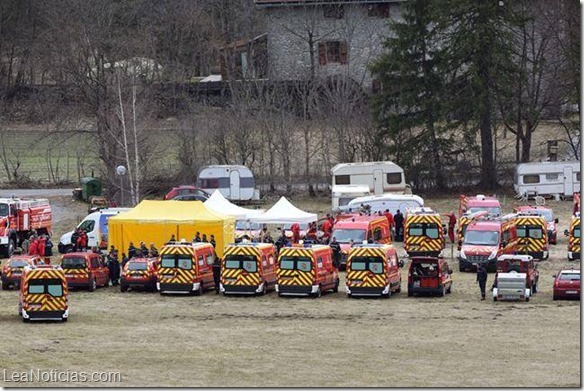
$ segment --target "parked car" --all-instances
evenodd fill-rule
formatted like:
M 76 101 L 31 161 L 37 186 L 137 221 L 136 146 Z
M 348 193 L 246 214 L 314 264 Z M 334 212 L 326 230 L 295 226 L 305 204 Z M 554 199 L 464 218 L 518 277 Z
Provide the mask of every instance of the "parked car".
M 1 277 L 3 290 L 8 290 L 10 286 L 18 288 L 20 284 L 23 272 L 25 267 L 42 264 L 42 258 L 36 255 L 13 255 L 4 265 L 2 268 L 2 275 Z
M 95 290 L 97 286 L 109 286 L 109 269 L 103 262 L 99 254 L 84 252 L 74 252 L 63 255 L 61 261 L 61 268 L 63 269 L 68 287 L 82 287 L 86 288 L 91 292 Z
M 553 300 L 564 299 L 576 299 L 580 300 L 580 270 L 570 269 L 564 269 L 554 276 L 555 280 L 553 286 Z
M 193 194 L 207 197 L 210 197 L 210 194 L 198 187 L 190 185 L 181 185 L 172 189 L 165 195 L 164 200 L 171 200 L 178 196 L 190 195 Z
M 412 257 L 408 274 L 408 298 L 415 294 L 437 294 L 440 296 L 451 293 L 452 285 L 452 271 L 449 267 L 447 262 L 443 258 L 437 257 Z
M 121 292 L 125 292 L 130 288 L 132 289 L 139 288 L 144 290 L 157 291 L 156 285 L 157 281 L 157 272 L 159 261 L 155 258 L 134 258 L 125 264 L 120 277 L 120 284 Z

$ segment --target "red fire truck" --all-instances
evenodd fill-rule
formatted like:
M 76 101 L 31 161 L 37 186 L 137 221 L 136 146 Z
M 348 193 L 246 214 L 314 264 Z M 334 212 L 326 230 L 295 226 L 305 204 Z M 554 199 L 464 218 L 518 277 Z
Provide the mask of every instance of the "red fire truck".
M 16 247 L 21 245 L 22 241 L 28 238 L 33 230 L 40 234 L 50 234 L 52 226 L 52 212 L 48 199 L 42 199 L 30 200 L 15 198 L 0 198 L 0 256 L 7 257 L 12 255 Z

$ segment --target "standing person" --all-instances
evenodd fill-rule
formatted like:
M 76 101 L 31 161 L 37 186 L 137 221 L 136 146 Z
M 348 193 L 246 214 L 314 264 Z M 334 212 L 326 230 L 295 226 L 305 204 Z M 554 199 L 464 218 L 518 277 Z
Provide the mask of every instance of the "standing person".
M 212 267 L 214 284 L 215 286 L 215 290 L 216 294 L 219 294 L 220 289 L 221 267 L 221 263 L 219 258 L 215 253 L 214 255 L 214 259 Z
M 211 234 L 210 237 L 209 243 L 212 244 L 213 248 L 216 248 L 216 242 L 215 238 L 213 234 Z
M 45 235 L 43 235 L 41 234 L 38 239 L 37 244 L 37 250 L 38 254 L 41 258 L 45 259 L 46 242 Z M 47 264 L 46 261 L 45 264 Z
M 53 244 L 49 236 L 47 235 L 45 235 L 46 240 L 45 243 L 45 262 L 46 264 L 50 264 L 50 258 L 51 258 L 53 254 L 52 250 L 53 246 Z
M 121 268 L 123 270 L 125 266 L 129 260 L 129 259 L 126 254 L 127 253 L 122 253 L 122 257 Z
M 208 242 L 208 240 L 206 234 L 203 234 L 202 237 L 202 242 Z
M 38 255 L 38 241 L 36 237 L 32 235 L 31 234 L 29 248 L 28 254 L 31 255 Z
M 158 251 L 153 242 L 152 244 L 151 242 L 149 252 L 148 254 L 150 258 L 151 257 L 154 258 L 154 257 L 158 257 Z
M 197 231 L 194 238 L 193 239 L 193 243 L 197 242 L 201 242 L 200 232 L 198 231 Z
M 403 225 L 404 219 L 403 215 L 399 209 L 398 209 L 395 214 L 394 219 L 396 234 L 395 232 L 396 241 L 400 241 L 399 242 L 403 241 Z
M 337 242 L 336 237 L 333 236 L 332 240 L 331 240 L 330 244 L 329 244 L 332 250 L 333 260 L 333 266 L 337 269 L 340 265 L 340 256 L 341 248 L 339 243 Z
M 477 264 L 477 278 L 476 280 L 479 285 L 481 293 L 481 300 L 485 300 L 486 294 L 485 290 L 486 290 L 487 277 L 488 277 L 486 269 L 481 264 Z
M 176 241 L 175 236 L 176 235 L 172 234 L 170 239 L 169 240 L 166 244 L 174 244 Z
M 456 216 L 452 210 L 447 216 L 449 217 L 448 226 L 448 233 L 451 243 L 455 243 L 455 234 L 454 236 L 456 221 L 457 223 Z
M 87 234 L 85 230 L 80 230 L 80 234 L 78 240 L 78 251 L 86 251 L 88 243 L 88 238 Z
M 298 223 L 294 223 L 293 225 L 292 223 L 291 230 L 293 235 L 292 239 L 292 243 L 296 244 L 299 242 L 300 238 L 300 227 Z
M 263 239 L 263 243 L 269 243 L 274 244 L 274 241 L 269 231 L 266 231 L 266 232 Z
M 327 220 L 323 223 L 322 228 L 323 233 L 323 238 L 322 238 L 325 243 L 329 240 L 332 234 L 332 231 L 333 225 L 331 222 L 331 218 L 330 214 L 326 215 Z
M 285 234 L 285 230 L 281 229 L 283 230 L 280 230 L 280 235 L 275 244 L 277 248 L 278 253 L 282 247 L 284 247 L 289 244 L 289 242 Z
M 77 242 L 79 237 L 79 233 L 80 229 L 77 228 L 73 233 L 71 237 L 71 239 L 72 251 L 75 252 L 77 251 Z M 32 240 L 31 241 L 32 243 Z
M 128 251 L 128 255 L 129 259 L 131 259 L 135 257 L 138 249 L 134 246 L 133 242 L 130 242 L 129 244 Z M 113 252 L 113 247 L 112 250 Z M 110 253 L 111 255 L 111 250 Z
M 389 209 L 386 209 L 384 215 L 386 218 L 388 222 L 389 226 L 390 234 L 392 237 L 393 240 L 394 223 L 394 219 L 393 216 L 390 212 Z
M 149 250 L 145 243 L 146 242 L 141 241 L 140 244 L 140 252 L 141 252 L 143 256 L 147 256 L 149 252 Z
M 120 265 L 118 259 L 117 251 L 110 254 L 108 261 L 109 275 L 109 276 L 113 286 L 117 286 L 119 282 L 120 272 Z

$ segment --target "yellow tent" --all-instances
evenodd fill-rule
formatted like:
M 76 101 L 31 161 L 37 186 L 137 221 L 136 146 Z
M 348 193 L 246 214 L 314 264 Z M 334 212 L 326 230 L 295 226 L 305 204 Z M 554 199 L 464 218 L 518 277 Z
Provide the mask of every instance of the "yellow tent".
M 202 235 L 206 234 L 209 240 L 212 233 L 215 237 L 216 243 L 216 252 L 219 257 L 223 257 L 224 247 L 234 241 L 234 217 L 220 214 L 207 209 L 201 201 L 167 201 L 145 200 L 129 211 L 112 217 L 108 220 L 109 230 L 108 244 L 113 246 L 120 251 L 120 257 L 122 252 L 126 252 L 131 241 L 137 248 L 142 240 L 149 247 L 152 242 L 159 250 L 174 234 L 177 241 L 184 239 L 188 242 L 192 241 L 197 231 Z

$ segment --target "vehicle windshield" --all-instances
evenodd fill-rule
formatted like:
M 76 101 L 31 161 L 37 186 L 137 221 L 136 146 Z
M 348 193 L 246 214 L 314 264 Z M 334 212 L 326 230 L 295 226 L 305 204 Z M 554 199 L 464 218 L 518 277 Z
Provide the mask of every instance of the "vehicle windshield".
M 289 256 L 285 256 L 281 258 L 279 267 L 283 270 L 297 270 L 301 271 L 306 272 L 310 271 L 312 267 L 311 259 L 307 257 Z
M 64 269 L 83 269 L 87 267 L 86 260 L 83 258 L 65 258 L 62 260 L 61 267 Z
M 128 265 L 128 269 L 131 270 L 147 270 L 147 263 L 145 262 L 129 262 Z
M 497 215 L 497 216 L 501 214 L 501 210 L 500 207 L 472 207 L 467 210 L 471 213 L 473 213 L 485 211 L 490 215 Z
M 22 260 L 11 260 L 9 265 L 10 265 L 11 268 L 22 268 L 29 265 L 30 264 L 26 261 Z
M 48 294 L 55 297 L 63 296 L 63 292 L 62 281 L 59 279 L 33 279 L 28 282 L 28 294 Z
M 517 236 L 521 238 L 525 238 L 526 237 L 530 238 L 539 239 L 543 238 L 543 231 L 541 227 L 537 226 L 518 226 L 517 229 Z
M 433 223 L 415 223 L 409 225 L 408 232 L 409 236 L 426 236 L 431 239 L 437 239 L 439 236 L 439 229 L 437 224 Z
M 8 216 L 9 212 L 9 208 L 8 204 L 0 204 L 0 217 L 3 217 Z
M 332 236 L 336 238 L 339 243 L 348 243 L 352 240 L 355 243 L 362 243 L 366 238 L 366 230 L 362 229 L 334 229 Z
M 565 281 L 580 281 L 580 273 L 561 273 L 559 277 L 560 280 Z
M 243 220 L 237 220 L 235 224 L 235 230 L 259 230 L 261 229 L 261 225 L 260 223 L 256 223 L 250 222 Z
M 464 239 L 463 244 L 470 245 L 496 246 L 499 242 L 499 233 L 496 231 L 485 231 L 467 230 Z
M 375 274 L 383 274 L 383 259 L 380 257 L 363 257 L 359 256 L 357 257 L 353 257 L 350 262 L 350 269 L 353 271 L 363 271 L 368 270 Z
M 581 231 L 580 227 L 575 227 L 573 231 L 573 236 L 576 238 L 580 238 L 581 236 Z
M 186 270 L 190 270 L 192 267 L 192 260 L 190 255 L 170 254 L 166 254 L 162 256 L 160 267 L 163 268 L 178 268 Z
M 225 269 L 242 269 L 248 272 L 252 273 L 257 271 L 257 257 L 248 255 L 227 255 L 225 258 Z

